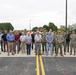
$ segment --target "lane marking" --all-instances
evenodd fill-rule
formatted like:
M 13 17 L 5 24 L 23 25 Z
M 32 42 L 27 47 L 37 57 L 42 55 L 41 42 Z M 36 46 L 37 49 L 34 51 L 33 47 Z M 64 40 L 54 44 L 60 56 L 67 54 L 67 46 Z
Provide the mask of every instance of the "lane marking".
M 36 56 L 36 75 L 40 75 L 39 63 L 39 59 L 37 54 Z
M 40 63 L 42 74 L 43 75 L 45 75 L 45 72 L 43 62 L 41 54 L 39 57 L 40 57 Z

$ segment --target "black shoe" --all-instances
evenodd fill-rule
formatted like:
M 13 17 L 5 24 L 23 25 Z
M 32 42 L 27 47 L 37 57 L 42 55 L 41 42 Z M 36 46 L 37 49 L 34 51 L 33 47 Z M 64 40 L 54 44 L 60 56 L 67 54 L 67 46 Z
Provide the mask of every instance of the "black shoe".
M 37 55 L 37 54 L 38 53 L 34 54 Z
M 11 54 L 14 55 L 14 53 Z
M 37 55 L 43 55 L 41 53 Z
M 6 50 L 3 51 L 6 52 Z
M 55 57 L 59 56 L 57 55 L 56 53 Z
M 60 56 L 65 56 L 61 54 Z
M 4 51 L 2 50 L 1 50 L 2 52 Z
M 68 53 L 70 52 L 68 51 L 67 51 Z
M 17 51 L 17 54 L 19 54 L 19 51 Z
M 26 55 L 31 55 L 29 53 Z
M 66 53 L 63 54 L 66 55 Z
M 8 57 L 10 55 L 8 52 Z

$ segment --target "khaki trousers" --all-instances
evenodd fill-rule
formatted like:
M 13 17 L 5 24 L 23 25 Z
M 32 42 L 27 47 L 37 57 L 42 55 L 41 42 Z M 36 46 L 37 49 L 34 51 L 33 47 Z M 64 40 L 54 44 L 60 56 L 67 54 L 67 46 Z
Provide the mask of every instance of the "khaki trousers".
M 13 42 L 8 42 L 8 53 L 9 55 L 11 49 L 12 55 L 14 51 L 13 50 Z
M 25 43 L 21 43 L 21 47 L 22 53 L 25 53 L 25 48 L 26 44 Z

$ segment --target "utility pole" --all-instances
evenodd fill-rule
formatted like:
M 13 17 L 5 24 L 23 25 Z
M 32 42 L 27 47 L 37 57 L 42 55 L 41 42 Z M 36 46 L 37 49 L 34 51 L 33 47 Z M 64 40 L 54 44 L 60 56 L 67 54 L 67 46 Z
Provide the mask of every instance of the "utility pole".
M 29 30 L 31 30 L 31 20 L 33 19 L 29 20 Z
M 66 10 L 65 15 L 66 13 L 65 17 L 65 21 L 66 29 L 67 32 L 67 2 L 69 1 L 66 0 Z

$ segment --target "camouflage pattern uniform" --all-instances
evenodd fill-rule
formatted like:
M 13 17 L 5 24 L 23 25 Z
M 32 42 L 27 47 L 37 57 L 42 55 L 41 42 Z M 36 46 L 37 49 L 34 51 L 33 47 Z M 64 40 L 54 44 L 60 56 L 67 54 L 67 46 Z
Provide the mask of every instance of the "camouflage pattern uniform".
M 74 56 L 76 53 L 76 35 L 75 33 L 74 45 Z
M 72 49 L 75 45 L 76 38 L 76 34 L 71 34 L 70 37 L 70 55 L 72 55 Z M 74 52 L 75 52 L 75 51 L 74 50 Z
M 62 32 L 62 35 L 64 39 L 63 43 L 64 49 L 64 55 L 66 55 L 66 33 L 64 32 Z
M 44 55 L 44 51 L 46 50 L 46 35 L 48 34 L 43 32 L 42 35 L 42 50 Z
M 60 53 L 62 57 L 63 52 L 62 54 L 62 44 L 64 40 L 63 36 L 60 34 L 61 35 L 57 35 L 55 39 L 56 41 L 56 56 L 57 56 L 59 48 L 60 48 Z

